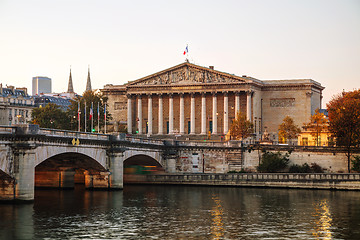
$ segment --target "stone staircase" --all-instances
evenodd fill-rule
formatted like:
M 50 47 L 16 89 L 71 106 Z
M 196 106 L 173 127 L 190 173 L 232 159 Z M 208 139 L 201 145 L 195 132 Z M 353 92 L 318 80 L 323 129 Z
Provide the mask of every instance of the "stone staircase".
M 240 150 L 236 151 L 229 151 L 226 155 L 226 159 L 228 163 L 229 167 L 229 171 L 241 171 L 243 168 L 243 152 Z

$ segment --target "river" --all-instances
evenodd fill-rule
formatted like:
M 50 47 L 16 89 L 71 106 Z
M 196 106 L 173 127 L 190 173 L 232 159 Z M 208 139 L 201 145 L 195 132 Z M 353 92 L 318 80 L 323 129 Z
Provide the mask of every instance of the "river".
M 168 186 L 155 186 L 125 185 L 124 191 L 86 191 L 83 186 L 77 186 L 72 190 L 35 190 L 35 202 L 24 204 L 11 204 L 0 203 L 0 239 L 7 239 L 360 239 L 360 192 L 352 191 L 305 190 L 220 187 Z

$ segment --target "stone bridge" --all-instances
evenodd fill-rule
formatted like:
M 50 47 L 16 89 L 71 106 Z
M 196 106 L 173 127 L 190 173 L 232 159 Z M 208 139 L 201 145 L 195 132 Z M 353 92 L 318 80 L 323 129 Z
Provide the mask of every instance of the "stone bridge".
M 34 200 L 34 187 L 65 188 L 73 188 L 75 183 L 83 183 L 86 188 L 123 189 L 124 167 L 134 165 L 153 166 L 168 173 L 226 173 L 230 171 L 238 171 L 243 169 L 255 171 L 255 167 L 259 164 L 262 151 L 268 151 L 290 153 L 290 161 L 296 164 L 311 163 L 316 162 L 328 172 L 346 172 L 346 157 L 343 150 L 332 148 L 293 146 L 272 146 L 249 145 L 245 147 L 241 146 L 239 142 L 198 142 L 167 140 L 169 141 L 143 138 L 135 138 L 124 134 L 114 135 L 109 135 L 49 129 L 42 129 L 35 125 L 26 125 L 22 126 L 0 126 L 0 200 Z M 359 148 L 355 153 L 360 154 Z
M 100 188 L 123 189 L 123 167 L 125 161 L 131 164 L 149 164 L 161 167 L 166 169 L 166 162 L 164 156 L 165 141 L 128 138 L 124 135 L 108 135 L 47 129 L 41 129 L 36 125 L 27 125 L 14 127 L 0 127 L 0 200 L 34 200 L 34 187 L 48 187 L 71 188 L 77 183 L 84 183 L 87 188 Z

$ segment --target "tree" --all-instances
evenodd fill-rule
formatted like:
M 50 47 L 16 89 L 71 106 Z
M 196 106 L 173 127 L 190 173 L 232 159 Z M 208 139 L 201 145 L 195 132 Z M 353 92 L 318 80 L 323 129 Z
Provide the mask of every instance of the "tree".
M 91 105 L 93 105 L 93 114 L 92 116 L 94 129 L 98 124 L 98 120 L 99 118 L 99 123 L 100 129 L 105 125 L 105 121 L 104 110 L 108 99 L 101 94 L 103 93 L 92 91 L 85 91 L 82 97 L 80 97 L 76 100 L 72 100 L 67 112 L 69 116 L 71 122 L 72 130 L 78 130 L 78 107 L 80 104 L 80 122 L 81 130 L 88 131 L 92 131 L 91 127 L 91 123 L 90 114 Z M 111 115 L 106 108 L 106 119 L 107 121 L 112 119 Z M 86 104 L 86 130 L 85 127 L 85 102 Z M 98 107 L 98 102 L 99 104 L 99 110 Z M 98 112 L 100 116 L 98 117 Z
M 286 153 L 283 157 L 282 154 L 279 152 L 275 153 L 269 152 L 265 152 L 262 156 L 261 162 L 257 168 L 258 171 L 261 172 L 279 172 L 283 170 L 288 166 L 289 160 L 289 155 L 287 154 Z
M 248 120 L 247 119 L 245 114 L 242 114 L 239 110 L 239 113 L 238 111 L 235 119 L 234 119 L 230 128 L 230 133 L 231 137 L 235 139 L 239 139 L 243 140 L 245 138 L 250 137 L 253 132 L 253 123 L 252 123 Z
M 279 142 L 283 142 L 284 143 L 291 139 L 292 139 L 296 138 L 301 131 L 300 128 L 295 125 L 294 121 L 291 117 L 287 116 L 283 119 L 283 123 L 279 126 Z
M 33 124 L 37 124 L 42 128 L 64 129 L 70 129 L 68 122 L 67 114 L 63 111 L 61 110 L 59 106 L 53 103 L 48 103 L 45 107 L 41 107 L 33 109 L 32 114 L 32 122 Z
M 327 105 L 327 107 L 329 118 L 329 129 L 331 133 L 336 140 L 336 145 L 345 147 L 348 164 L 348 172 L 350 172 L 350 163 L 351 157 L 355 147 L 359 147 L 360 141 L 360 90 L 355 90 L 351 92 L 342 92 L 341 94 L 334 96 L 331 100 Z
M 325 114 L 319 112 L 319 109 L 316 109 L 314 114 L 310 117 L 310 122 L 306 124 L 304 124 L 303 128 L 310 131 L 311 136 L 314 137 L 316 145 L 317 146 L 321 145 L 321 141 L 319 141 L 319 137 L 321 133 L 322 132 L 328 128 L 328 120 L 325 115 Z

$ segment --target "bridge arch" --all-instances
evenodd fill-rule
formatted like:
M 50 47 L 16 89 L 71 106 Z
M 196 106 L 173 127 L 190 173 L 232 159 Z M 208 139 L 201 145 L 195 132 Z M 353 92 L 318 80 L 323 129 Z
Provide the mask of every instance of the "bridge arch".
M 86 154 L 77 152 L 60 152 L 53 153 L 46 156 L 51 156 L 46 159 L 37 159 L 35 167 L 35 187 L 42 187 L 73 188 L 75 184 L 82 184 L 89 188 L 94 188 L 94 182 L 100 183 L 100 187 L 107 188 L 109 180 L 109 170 L 98 161 L 92 157 Z
M 89 160 L 91 159 L 97 162 L 106 169 L 106 150 L 102 148 L 91 147 L 81 148 L 73 147 L 51 146 L 41 146 L 36 150 L 35 155 L 35 165 L 37 166 L 43 162 L 53 158 L 59 158 L 59 156 L 73 156 L 81 158 L 79 159 Z
M 134 165 L 153 166 L 155 166 L 159 168 L 163 168 L 159 161 L 158 161 L 154 158 L 148 155 L 142 154 L 136 154 L 138 155 L 134 155 L 124 160 L 124 168 L 125 166 Z

